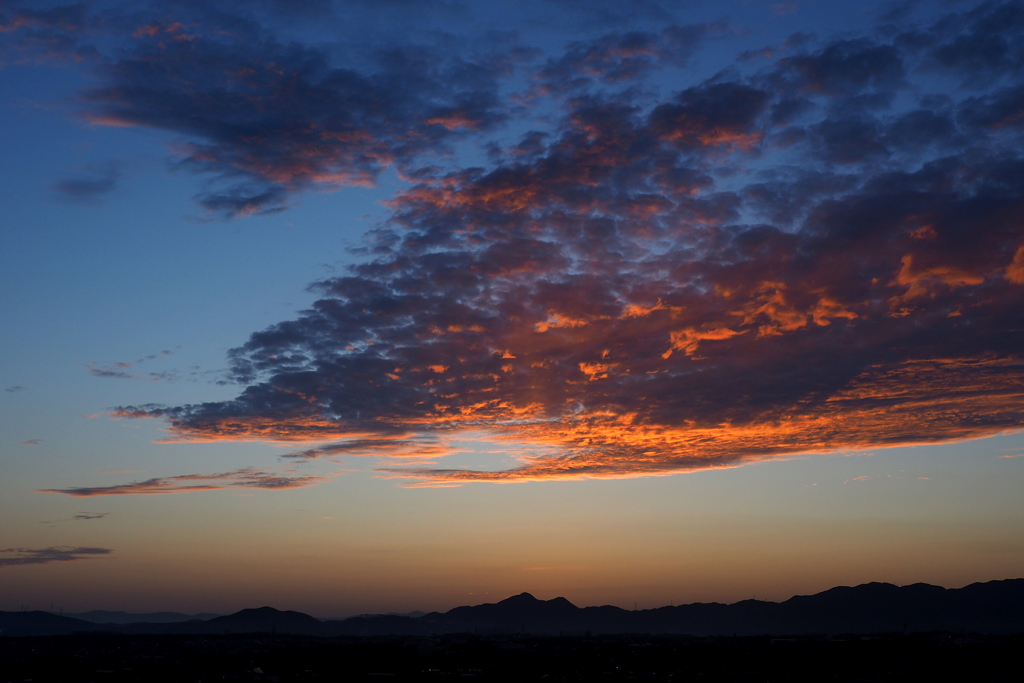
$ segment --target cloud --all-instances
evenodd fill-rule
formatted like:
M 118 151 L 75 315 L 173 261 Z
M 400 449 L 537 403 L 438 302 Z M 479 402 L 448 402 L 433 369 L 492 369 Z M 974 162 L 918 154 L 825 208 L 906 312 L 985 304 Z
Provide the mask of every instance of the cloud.
M 31 439 L 20 442 L 20 445 L 38 445 L 43 441 L 40 439 Z
M 263 489 L 276 490 L 298 488 L 312 485 L 323 481 L 323 477 L 277 474 L 253 468 L 245 468 L 234 471 L 208 475 L 195 474 L 154 478 L 143 481 L 126 484 L 96 487 L 80 487 L 61 489 L 43 489 L 41 493 L 58 493 L 76 497 L 88 497 L 114 495 L 159 494 L 167 494 L 230 489 Z
M 131 362 L 121 361 L 105 363 L 91 362 L 85 366 L 93 377 L 120 379 L 131 379 L 145 381 L 160 381 L 177 379 L 180 373 L 176 370 L 141 372 L 132 369 L 139 365 L 166 358 L 174 354 L 170 351 L 164 350 L 158 353 L 149 354 Z
M 137 42 L 118 59 L 104 64 L 99 72 L 101 83 L 81 96 L 86 118 L 99 125 L 140 126 L 167 131 L 182 137 L 175 149 L 179 167 L 205 174 L 211 181 L 196 200 L 213 215 L 234 216 L 275 212 L 288 207 L 294 194 L 306 190 L 372 184 L 384 168 L 408 168 L 421 154 L 445 151 L 451 142 L 472 132 L 493 127 L 506 117 L 505 105 L 497 95 L 497 83 L 506 64 L 493 56 L 453 58 L 430 47 L 408 47 L 379 50 L 366 56 L 358 67 L 333 66 L 328 54 L 316 48 L 282 43 L 262 32 L 234 34 L 176 23 L 137 33 Z
M 0 54 L 12 57 L 17 61 L 76 61 L 89 58 L 95 51 L 91 46 L 80 44 L 91 23 L 86 3 L 72 4 L 42 9 L 9 6 L 6 2 L 0 9 L 0 37 L 8 38 L 0 46 Z
M 549 59 L 536 75 L 544 92 L 562 94 L 599 84 L 629 83 L 653 69 L 686 64 L 706 37 L 722 33 L 727 28 L 723 23 L 706 25 L 670 26 L 658 32 L 640 31 L 607 34 L 590 40 L 571 42 L 561 56 Z
M 344 441 L 288 453 L 282 456 L 283 458 L 308 460 L 322 457 L 353 456 L 379 456 L 430 459 L 444 457 L 455 452 L 453 448 L 438 439 L 410 434 L 383 434 L 379 435 L 368 435 L 368 438 L 351 438 Z
M 778 83 L 808 91 L 834 95 L 840 94 L 847 95 L 874 88 L 887 89 L 899 86 L 905 74 L 904 60 L 898 48 L 866 38 L 833 42 L 816 52 L 789 57 L 779 60 L 777 73 Z
M 175 380 L 178 375 L 177 371 L 145 372 L 137 372 L 130 369 L 146 360 L 152 360 L 168 354 L 161 354 L 161 356 L 152 355 L 135 362 L 89 363 L 85 366 L 92 376 L 107 379 L 129 379 L 147 381 Z
M 1018 38 L 1024 29 L 1024 11 L 1017 2 L 983 2 L 963 12 L 943 17 L 922 34 L 914 36 L 915 41 L 928 45 L 931 57 L 940 65 L 964 78 L 964 85 L 968 87 L 984 86 L 1017 73 L 1024 65 L 1024 51 Z
M 130 372 L 127 370 L 135 364 L 132 363 L 118 362 L 114 363 L 101 365 L 96 363 L 91 363 L 86 366 L 88 370 L 93 376 L 103 378 L 131 379 L 135 377 L 135 373 Z
M 95 547 L 54 546 L 40 549 L 14 548 L 0 549 L 0 567 L 46 564 L 58 562 L 69 562 L 88 559 L 93 559 L 97 556 L 108 555 L 112 553 L 111 549 Z
M 175 167 L 203 175 L 206 183 L 195 199 L 210 217 L 229 217 L 273 213 L 291 206 L 300 192 L 373 184 L 384 169 L 412 170 L 422 155 L 449 154 L 453 144 L 476 132 L 490 130 L 508 118 L 509 105 L 499 94 L 499 86 L 523 55 L 501 38 L 462 45 L 426 34 L 422 43 L 392 46 L 351 29 L 340 10 L 369 17 L 371 8 L 329 7 L 329 3 L 309 2 L 283 13 L 280 3 L 264 2 L 230 8 L 215 5 L 168 8 L 164 3 L 139 3 L 129 11 L 84 4 L 44 10 L 13 8 L 0 13 L 0 31 L 6 47 L 23 59 L 53 58 L 85 65 L 94 81 L 77 97 L 83 118 L 94 125 L 147 128 L 169 133 Z M 93 167 L 53 185 L 55 190 L 71 200 L 92 200 L 115 190 L 121 172 L 114 164 Z M 351 34 L 351 41 L 320 46 L 303 45 L 282 35 L 282 24 L 298 22 L 321 30 L 331 23 Z M 416 5 L 402 10 L 410 16 L 421 11 Z
M 44 521 L 40 523 L 47 524 L 54 524 L 59 522 L 78 521 L 88 521 L 102 519 L 110 515 L 109 513 L 81 513 L 77 514 L 72 517 L 58 520 Z
M 109 515 L 109 513 L 82 513 L 75 515 L 72 519 L 76 521 L 85 521 L 90 520 L 101 519 Z
M 9 386 L 5 388 L 5 392 L 10 393 L 15 393 L 26 390 L 25 386 L 17 385 L 12 385 L 14 386 Z
M 651 114 L 651 131 L 661 139 L 670 140 L 687 150 L 725 145 L 747 148 L 757 144 L 761 138 L 761 131 L 754 126 L 768 98 L 768 93 L 740 83 L 728 83 L 718 83 L 686 90 L 678 95 L 677 102 L 656 107 Z
M 60 181 L 53 186 L 54 190 L 68 199 L 81 202 L 89 202 L 115 190 L 122 173 L 118 165 L 112 163 L 102 166 L 90 166 L 77 175 Z
M 935 48 L 974 36 L 980 23 L 950 17 L 926 30 L 903 27 L 821 43 L 801 37 L 770 65 L 763 60 L 669 92 L 590 85 L 636 81 L 686 61 L 689 52 L 663 49 L 672 31 L 603 33 L 538 66 L 535 77 L 566 97 L 489 144 L 486 166 L 418 165 L 463 135 L 486 135 L 519 110 L 503 105 L 495 82 L 514 68 L 505 62 L 412 48 L 372 55 L 360 69 L 332 65 L 326 52 L 262 37 L 245 44 L 165 26 L 106 67 L 104 84 L 84 97 L 91 117 L 183 135 L 182 165 L 214 176 L 207 207 L 231 215 L 283 209 L 303 190 L 373 181 L 384 167 L 401 167 L 406 184 L 387 202 L 391 217 L 372 234 L 361 262 L 313 286 L 319 300 L 295 317 L 257 332 L 230 353 L 230 379 L 241 386 L 234 399 L 193 404 L 121 406 L 112 415 L 164 419 L 172 440 L 307 443 L 285 457 L 395 456 L 381 476 L 410 478 L 417 485 L 656 475 L 728 467 L 794 454 L 946 442 L 1024 428 L 1024 358 L 1019 315 L 1024 305 L 1024 127 L 1013 59 L 985 60 L 987 84 L 951 88 L 969 58 L 939 59 Z M 244 470 L 217 475 L 161 478 L 120 486 L 59 490 L 78 496 L 236 488 L 292 488 L 317 480 Z M 469 434 L 518 459 L 507 469 L 462 469 L 409 460 L 442 458 Z M 1020 22 L 992 23 L 1007 46 L 1020 44 Z M 1015 3 L 985 3 L 974 16 L 996 16 Z

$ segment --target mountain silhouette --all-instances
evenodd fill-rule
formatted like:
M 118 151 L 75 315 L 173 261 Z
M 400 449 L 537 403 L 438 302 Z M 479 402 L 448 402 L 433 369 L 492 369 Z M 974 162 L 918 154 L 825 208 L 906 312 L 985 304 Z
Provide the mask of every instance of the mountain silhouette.
M 63 616 L 82 620 L 98 624 L 128 624 L 144 622 L 149 623 L 176 623 L 194 620 L 207 620 L 221 615 L 206 613 L 188 615 L 176 612 L 132 613 L 119 611 L 93 610 L 88 612 L 78 613 L 64 613 Z
M 545 601 L 524 592 L 496 603 L 473 606 L 457 607 L 443 614 L 435 613 L 421 617 L 429 624 L 442 625 L 445 630 L 468 631 L 519 631 L 535 633 L 543 633 L 575 628 L 581 610 L 565 598 L 560 597 Z
M 260 608 L 242 610 L 233 614 L 212 619 L 193 625 L 193 632 L 213 634 L 224 633 L 284 633 L 302 635 L 323 635 L 323 622 L 309 615 L 294 611 L 283 611 L 265 606 Z
M 61 635 L 68 635 L 96 630 L 96 625 L 82 620 L 56 615 L 41 611 L 23 611 L 21 612 L 0 612 L 0 635 L 14 636 Z
M 612 606 L 579 608 L 563 597 L 543 601 L 526 592 L 495 602 L 417 616 L 367 615 L 341 620 L 321 621 L 303 613 L 263 607 L 214 618 L 171 623 L 98 624 L 42 612 L 0 612 L 0 633 L 7 636 L 62 635 L 97 631 L 142 634 L 223 634 L 268 633 L 321 636 L 425 635 L 451 633 L 564 635 L 601 634 L 676 634 L 697 636 L 889 633 L 940 631 L 997 634 L 1024 633 L 1024 578 L 973 584 L 956 590 L 920 583 L 901 587 L 886 583 L 870 583 L 852 587 L 837 587 L 812 595 L 794 597 L 779 603 L 751 599 L 731 604 L 703 603 L 631 611 Z

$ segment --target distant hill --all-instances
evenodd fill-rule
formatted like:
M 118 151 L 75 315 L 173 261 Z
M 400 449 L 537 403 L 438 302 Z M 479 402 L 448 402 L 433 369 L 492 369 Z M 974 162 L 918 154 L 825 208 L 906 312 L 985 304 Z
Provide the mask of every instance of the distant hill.
M 120 611 L 93 610 L 88 612 L 80 613 L 64 613 L 62 616 L 78 619 L 99 624 L 128 624 L 144 622 L 149 623 L 176 623 L 197 620 L 205 621 L 221 615 L 205 613 L 190 615 L 175 612 L 131 613 Z
M 747 600 L 732 604 L 704 603 L 631 611 L 612 606 L 579 608 L 564 598 L 540 600 L 526 592 L 495 603 L 461 607 L 420 616 L 372 615 L 322 622 L 306 614 L 263 607 L 214 618 L 163 623 L 101 624 L 39 612 L 0 612 L 0 630 L 5 635 L 57 635 L 95 631 L 158 634 L 211 634 L 269 633 L 323 636 L 423 635 L 451 633 L 497 634 L 501 633 L 556 634 L 674 634 L 698 636 L 888 633 L 939 631 L 995 634 L 1024 633 L 1024 578 L 973 584 L 956 590 L 921 583 L 901 587 L 885 583 L 870 583 L 852 587 L 836 587 L 814 595 L 793 597 L 781 603 Z
M 96 629 L 96 625 L 82 620 L 56 615 L 47 612 L 37 611 L 25 611 L 21 612 L 0 612 L 0 635 L 9 636 L 66 635 L 91 631 Z
M 309 615 L 293 611 L 281 611 L 267 606 L 255 609 L 246 609 L 231 615 L 218 617 L 193 626 L 192 632 L 212 634 L 227 633 L 249 633 L 253 632 L 274 633 L 283 633 L 303 635 L 324 635 L 323 622 Z

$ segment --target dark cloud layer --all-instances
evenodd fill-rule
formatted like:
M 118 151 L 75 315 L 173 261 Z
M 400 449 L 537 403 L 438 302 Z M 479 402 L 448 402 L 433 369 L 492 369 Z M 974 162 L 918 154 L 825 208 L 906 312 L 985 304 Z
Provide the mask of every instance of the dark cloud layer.
M 150 25 L 119 58 L 102 65 L 103 84 L 83 96 L 93 121 L 168 130 L 182 136 L 181 163 L 215 178 L 200 200 L 211 211 L 233 215 L 282 209 L 304 189 L 370 182 L 388 165 L 401 168 L 408 183 L 389 203 L 391 215 L 347 273 L 315 284 L 320 300 L 297 317 L 258 332 L 231 353 L 231 379 L 243 385 L 236 399 L 192 405 L 123 407 L 117 415 L 166 419 L 176 439 L 318 442 L 289 456 L 302 459 L 351 455 L 442 457 L 459 438 L 486 439 L 519 456 L 520 466 L 502 471 L 446 469 L 398 460 L 384 472 L 434 486 L 453 482 L 654 475 L 737 464 L 786 454 L 974 438 L 1024 427 L 1024 338 L 1024 92 L 1018 84 L 1024 25 L 1017 2 L 985 2 L 947 18 L 819 43 L 805 37 L 772 51 L 703 82 L 658 90 L 648 78 L 688 61 L 708 26 L 605 33 L 535 63 L 533 96 L 558 109 L 556 125 L 487 138 L 520 111 L 499 96 L 501 81 L 532 62 L 409 48 L 371 54 L 358 68 L 335 66 L 325 50 L 282 42 L 257 31 L 247 43 L 173 22 Z M 423 160 L 469 134 L 488 140 L 488 166 L 425 165 Z M 61 490 L 70 495 L 165 492 L 223 486 L 192 483 L 192 475 L 112 487 Z M 261 476 L 220 476 L 263 488 Z
M 251 36 L 225 37 L 209 30 L 197 33 L 179 23 L 150 25 L 136 31 L 137 43 L 120 58 L 101 67 L 104 86 L 94 88 L 83 96 L 90 120 L 110 125 L 152 127 L 187 136 L 179 151 L 182 165 L 213 176 L 210 188 L 199 196 L 200 204 L 214 212 L 235 216 L 283 209 L 293 191 L 318 187 L 369 184 L 389 165 L 406 166 L 423 152 L 442 150 L 448 141 L 466 132 L 491 127 L 506 116 L 493 86 L 504 64 L 486 61 L 446 63 L 426 49 L 393 49 L 375 54 L 373 62 L 361 70 L 332 67 L 326 54 L 316 49 L 280 43 L 267 36 L 253 41 Z
M 150 128 L 174 134 L 175 165 L 204 175 L 209 181 L 195 199 L 211 215 L 228 217 L 279 211 L 287 207 L 296 193 L 307 190 L 371 184 L 388 166 L 406 170 L 423 154 L 448 152 L 451 144 L 469 133 L 491 129 L 508 117 L 508 106 L 497 94 L 498 83 L 515 65 L 516 52 L 494 44 L 487 52 L 458 54 L 430 45 L 379 46 L 363 50 L 351 66 L 335 66 L 326 50 L 279 40 L 259 19 L 260 10 L 272 13 L 264 21 L 281 21 L 274 7 L 239 7 L 237 16 L 213 5 L 174 9 L 141 3 L 133 14 L 115 14 L 87 3 L 44 11 L 13 7 L 0 16 L 0 31 L 9 36 L 4 45 L 20 55 L 53 56 L 91 64 L 97 83 L 79 95 L 85 118 L 97 125 Z M 119 175 L 115 169 L 95 169 L 56 183 L 54 189 L 71 199 L 90 199 L 113 190 Z M 97 49 L 96 36 L 115 33 L 128 37 L 116 47 Z
M 331 67 L 325 54 L 309 48 L 280 44 L 270 39 L 244 43 L 185 33 L 184 27 L 160 26 L 153 35 L 142 35 L 134 51 L 103 69 L 108 86 L 92 89 L 85 98 L 91 120 L 116 125 L 147 126 L 186 135 L 191 140 L 181 150 L 182 164 L 217 177 L 212 188 L 200 196 L 200 203 L 212 211 L 234 215 L 281 209 L 293 191 L 314 187 L 370 184 L 387 165 L 405 166 L 423 152 L 438 149 L 462 132 L 491 127 L 505 116 L 493 86 L 500 66 L 486 62 L 446 64 L 426 50 L 390 51 L 377 55 L 376 63 L 364 71 Z
M 0 56 L 17 60 L 75 61 L 92 57 L 95 51 L 91 46 L 82 43 L 83 34 L 88 32 L 90 20 L 86 3 L 77 3 L 42 9 L 35 7 L 24 7 L 5 2 L 0 4 L 0 36 L 7 34 L 9 40 L 0 42 Z

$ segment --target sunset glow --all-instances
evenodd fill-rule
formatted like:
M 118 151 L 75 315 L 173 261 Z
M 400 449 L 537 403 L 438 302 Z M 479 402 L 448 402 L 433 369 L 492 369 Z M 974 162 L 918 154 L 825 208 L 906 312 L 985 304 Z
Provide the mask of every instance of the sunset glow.
M 13 581 L 4 601 L 78 601 L 87 589 L 113 600 L 119 580 L 129 587 L 123 607 L 173 609 L 192 584 L 206 611 L 268 603 L 325 613 L 451 607 L 467 593 L 557 592 L 581 602 L 739 598 L 752 591 L 807 591 L 860 580 L 961 582 L 1006 578 L 1023 564 L 1024 376 L 1024 5 L 1016 0 L 707 3 L 423 2 L 340 0 L 122 4 L 93 0 L 77 4 L 0 2 L 0 73 L 8 80 L 1 114 L 8 137 L 4 266 L 3 481 L 0 574 Z M 274 556 L 244 583 L 228 579 L 260 552 Z

